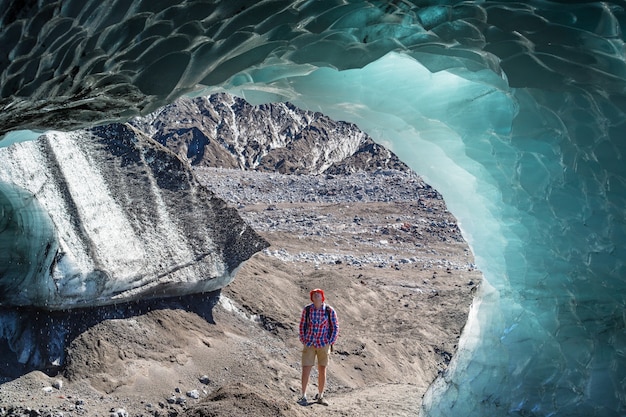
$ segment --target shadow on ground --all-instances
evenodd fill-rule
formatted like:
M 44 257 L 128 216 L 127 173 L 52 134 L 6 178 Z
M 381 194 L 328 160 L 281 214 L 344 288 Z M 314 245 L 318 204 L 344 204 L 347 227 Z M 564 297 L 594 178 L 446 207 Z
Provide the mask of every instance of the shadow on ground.
M 56 311 L 28 308 L 0 308 L 0 384 L 9 381 L 36 370 L 42 371 L 52 375 L 62 369 L 65 364 L 67 348 L 74 339 L 90 328 L 103 321 L 115 319 L 124 319 L 145 314 L 151 311 L 168 309 L 183 310 L 195 313 L 214 325 L 213 309 L 219 301 L 221 290 L 208 293 L 129 302 L 112 305 Z

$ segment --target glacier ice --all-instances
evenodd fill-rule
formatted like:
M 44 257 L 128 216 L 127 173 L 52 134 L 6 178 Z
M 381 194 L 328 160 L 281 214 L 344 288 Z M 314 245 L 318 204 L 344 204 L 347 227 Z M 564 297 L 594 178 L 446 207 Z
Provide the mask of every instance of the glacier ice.
M 231 281 L 239 265 L 267 245 L 238 215 L 236 211 L 198 184 L 182 162 L 159 144 L 133 130 L 129 125 L 119 124 L 68 133 L 50 132 L 36 140 L 17 144 L 0 151 L 0 205 L 3 215 L 0 225 L 0 258 L 2 262 L 0 280 L 0 306 L 38 307 L 53 310 L 118 303 L 164 295 L 171 296 L 218 290 Z
M 54 224 L 47 211 L 39 203 L 36 197 L 27 190 L 10 183 L 0 183 L 0 212 L 2 216 L 0 223 L 0 299 L 11 299 L 18 303 L 30 305 L 41 303 L 47 296 L 51 282 L 46 279 L 48 274 L 47 268 L 53 264 L 59 245 Z
M 18 130 L 66 129 L 123 120 L 151 111 L 181 95 L 229 91 L 255 103 L 290 100 L 300 106 L 352 122 L 389 147 L 443 194 L 472 248 L 487 282 L 477 299 L 451 367 L 431 387 L 422 404 L 424 416 L 549 416 L 621 416 L 626 414 L 625 316 L 626 298 L 626 173 L 624 135 L 626 131 L 626 59 L 624 55 L 625 9 L 622 1 L 506 1 L 406 0 L 399 2 L 334 0 L 300 1 L 63 1 L 24 2 L 6 0 L 0 1 L 2 51 L 0 55 L 0 134 Z M 34 214 L 24 217 L 30 224 L 44 226 L 46 216 L 33 204 Z

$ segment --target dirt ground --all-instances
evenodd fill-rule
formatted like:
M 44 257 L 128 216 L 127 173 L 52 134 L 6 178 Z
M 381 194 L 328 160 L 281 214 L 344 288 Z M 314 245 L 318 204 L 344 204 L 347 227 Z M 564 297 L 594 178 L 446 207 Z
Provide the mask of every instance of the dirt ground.
M 417 416 L 424 392 L 439 372 L 445 369 L 455 351 L 481 273 L 473 267 L 473 259 L 466 243 L 454 238 L 458 231 L 436 230 L 434 222 L 450 215 L 441 207 L 428 209 L 409 203 L 353 203 L 347 206 L 288 204 L 273 209 L 288 210 L 295 219 L 316 214 L 326 222 L 323 227 L 303 226 L 303 233 L 267 230 L 260 233 L 272 244 L 268 251 L 256 255 L 240 269 L 234 282 L 222 291 L 221 297 L 207 318 L 186 309 L 160 309 L 122 320 L 105 320 L 74 339 L 68 352 L 69 365 L 59 376 L 33 372 L 0 386 L 0 415 L 15 415 L 27 408 L 45 415 L 125 416 L 282 416 L 309 416 L 322 412 L 327 416 Z M 300 347 L 297 336 L 298 320 L 311 288 L 324 288 L 328 303 L 336 309 L 341 330 L 328 370 L 326 396 L 331 405 L 296 405 L 300 392 Z M 289 255 L 304 253 L 361 256 L 365 259 L 388 257 L 391 263 L 289 260 Z M 405 221 L 408 212 L 419 213 L 420 225 Z M 310 398 L 315 394 L 317 374 L 314 370 L 308 392 Z M 241 209 L 251 215 L 268 207 L 250 206 Z M 363 228 L 355 230 L 355 217 Z M 218 301 L 207 296 L 206 303 Z

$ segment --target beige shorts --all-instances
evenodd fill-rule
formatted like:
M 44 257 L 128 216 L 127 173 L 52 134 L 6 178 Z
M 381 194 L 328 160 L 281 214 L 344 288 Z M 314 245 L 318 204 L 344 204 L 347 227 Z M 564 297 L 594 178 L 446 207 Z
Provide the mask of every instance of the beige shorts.
M 316 357 L 317 359 L 318 366 L 328 366 L 329 358 L 330 344 L 320 348 L 311 347 L 304 345 L 302 352 L 302 366 L 314 366 Z

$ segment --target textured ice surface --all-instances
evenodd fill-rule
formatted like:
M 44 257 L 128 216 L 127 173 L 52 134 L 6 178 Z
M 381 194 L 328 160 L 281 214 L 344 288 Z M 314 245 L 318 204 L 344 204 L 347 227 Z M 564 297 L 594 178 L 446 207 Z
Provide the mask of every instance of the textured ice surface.
M 31 306 L 57 309 L 118 303 L 136 299 L 214 291 L 221 288 L 233 279 L 236 268 L 253 254 L 266 246 L 266 242 L 256 235 L 235 211 L 198 184 L 182 161 L 150 139 L 135 133 L 126 125 L 119 124 L 93 130 L 68 133 L 49 133 L 36 140 L 0 149 L 0 182 L 0 208 L 3 214 L 0 227 L 0 306 Z
M 424 416 L 622 416 L 626 414 L 626 212 L 625 116 L 626 69 L 623 30 L 626 20 L 623 1 L 498 1 L 462 2 L 453 0 L 385 2 L 345 1 L 74 1 L 28 3 L 4 0 L 0 4 L 2 53 L 0 57 L 0 124 L 3 132 L 19 129 L 64 129 L 145 114 L 181 94 L 229 90 L 255 103 L 286 100 L 356 123 L 376 139 L 390 146 L 400 157 L 441 191 L 461 225 L 488 283 L 478 297 L 451 368 L 433 384 L 424 401 Z
M 0 212 L 2 216 L 0 220 L 0 299 L 11 299 L 18 303 L 30 305 L 42 303 L 47 297 L 52 283 L 49 279 L 47 268 L 52 265 L 59 246 L 55 227 L 45 208 L 41 206 L 35 196 L 28 191 L 15 185 L 6 183 L 0 183 Z

